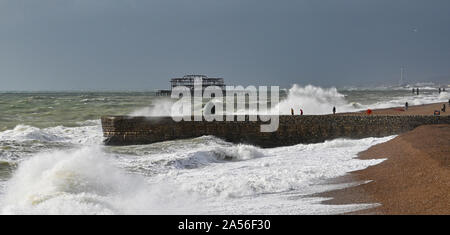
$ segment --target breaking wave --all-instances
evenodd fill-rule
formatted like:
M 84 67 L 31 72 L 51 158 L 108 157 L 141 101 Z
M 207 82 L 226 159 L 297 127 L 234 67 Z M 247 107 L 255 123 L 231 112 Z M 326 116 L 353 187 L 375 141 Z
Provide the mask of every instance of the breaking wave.
M 171 114 L 171 110 L 172 106 L 174 103 L 174 101 L 170 99 L 157 99 L 159 100 L 155 100 L 151 106 L 138 109 L 129 114 L 131 116 L 170 116 Z
M 235 146 L 214 146 L 209 150 L 197 149 L 190 153 L 184 158 L 178 159 L 172 162 L 173 165 L 178 168 L 185 169 L 183 168 L 190 169 L 200 167 L 208 165 L 212 163 L 217 163 L 235 161 L 243 161 L 257 158 L 266 157 L 257 147 L 246 145 L 239 144 Z
M 7 185 L 7 190 L 2 201 L 2 214 L 114 214 L 169 213 L 183 210 L 185 206 L 174 201 L 170 201 L 170 188 L 163 185 L 152 187 L 142 177 L 128 174 L 115 166 L 108 160 L 108 156 L 98 148 L 85 148 L 69 152 L 60 151 L 38 154 L 32 158 L 21 163 L 18 169 Z
M 290 115 L 290 113 L 292 107 L 297 115 L 301 108 L 305 114 L 316 115 L 332 113 L 333 106 L 337 108 L 337 112 L 354 112 L 369 109 L 379 109 L 395 107 L 403 107 L 406 101 L 411 105 L 420 105 L 438 102 L 446 102 L 450 99 L 449 92 L 441 92 L 440 94 L 430 93 L 411 96 L 403 96 L 392 98 L 387 97 L 387 100 L 377 101 L 371 101 L 367 98 L 363 101 L 367 104 L 363 104 L 356 102 L 349 102 L 344 94 L 340 93 L 336 88 L 323 88 L 311 85 L 303 86 L 295 85 L 290 89 L 289 89 L 287 98 L 279 103 L 278 108 L 280 114 Z
M 7 214 L 223 214 L 257 214 L 340 213 L 374 206 L 368 204 L 333 206 L 319 204 L 323 199 L 312 199 L 305 196 L 350 185 L 322 185 L 317 183 L 332 178 L 379 163 L 384 160 L 363 160 L 355 159 L 357 153 L 371 146 L 388 140 L 393 137 L 353 140 L 340 139 L 317 144 L 301 145 L 268 149 L 262 149 L 252 146 L 231 144 L 212 137 L 194 139 L 181 141 L 171 149 L 140 155 L 129 155 L 108 150 L 104 147 L 87 147 L 65 151 L 41 152 L 21 162 L 6 185 L 4 194 L 0 200 L 0 213 Z M 140 148 L 152 148 L 151 144 Z
M 291 107 L 297 115 L 302 108 L 304 115 L 315 115 L 328 114 L 332 113 L 333 106 L 337 108 L 337 112 L 353 112 L 368 109 L 376 109 L 396 107 L 401 107 L 407 102 L 411 105 L 419 105 L 437 102 L 446 102 L 450 97 L 448 92 L 443 92 L 439 94 L 432 93 L 433 89 L 428 89 L 427 93 L 413 96 L 407 95 L 402 96 L 388 97 L 384 100 L 370 100 L 368 97 L 362 98 L 360 102 L 349 102 L 344 94 L 340 93 L 336 87 L 324 88 L 312 85 L 302 86 L 295 84 L 287 91 L 287 97 L 280 100 L 280 102 L 272 109 L 271 113 L 278 113 L 284 115 L 291 115 Z M 151 107 L 141 108 L 131 113 L 130 116 L 170 116 L 172 106 L 175 101 L 168 99 L 158 99 Z M 257 110 L 238 110 L 234 114 L 256 114 Z M 208 101 L 205 105 L 204 109 L 211 109 L 212 103 Z M 216 99 L 215 103 L 225 106 L 226 104 Z M 392 91 L 396 90 L 391 88 Z
M 280 114 L 290 114 L 291 107 L 294 109 L 295 113 L 299 113 L 301 108 L 305 114 L 329 114 L 332 110 L 333 106 L 336 106 L 340 112 L 345 111 L 350 111 L 355 109 L 352 105 L 347 102 L 344 95 L 338 92 L 337 88 L 329 88 L 327 89 L 310 85 L 303 87 L 296 85 L 289 89 L 287 98 L 279 103 L 278 107 Z
M 95 121 L 87 121 L 85 126 L 74 127 L 56 126 L 58 127 L 43 128 L 43 129 L 27 125 L 18 125 L 13 129 L 0 132 L 0 141 L 15 141 L 19 142 L 28 141 L 53 142 L 57 142 L 79 144 L 97 144 L 101 143 L 102 139 L 102 132 L 100 122 L 99 120 Z

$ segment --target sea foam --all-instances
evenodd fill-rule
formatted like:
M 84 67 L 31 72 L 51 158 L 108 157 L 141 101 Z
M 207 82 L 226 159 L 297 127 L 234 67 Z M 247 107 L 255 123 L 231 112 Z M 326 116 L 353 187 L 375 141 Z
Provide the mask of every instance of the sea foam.
M 325 180 L 345 174 L 350 171 L 363 169 L 371 165 L 377 164 L 384 160 L 363 160 L 355 159 L 357 153 L 372 145 L 386 141 L 393 137 L 353 140 L 340 139 L 317 144 L 301 145 L 268 149 L 261 149 L 251 146 L 230 144 L 213 137 L 203 137 L 198 139 L 179 141 L 172 149 L 153 153 L 130 155 L 116 152 L 104 147 L 87 147 L 64 151 L 53 151 L 40 153 L 22 162 L 6 185 L 5 191 L 0 201 L 0 211 L 5 214 L 213 214 L 217 213 L 232 214 L 254 213 L 259 214 L 293 214 L 306 213 L 313 214 L 340 213 L 369 207 L 374 205 L 366 204 L 332 206 L 319 204 L 323 199 L 307 197 L 308 195 L 328 190 L 345 187 L 350 185 L 322 185 Z
M 15 141 L 19 142 L 28 141 L 55 142 L 61 142 L 79 144 L 100 144 L 102 139 L 102 132 L 100 123 L 99 119 L 95 121 L 86 121 L 86 125 L 75 127 L 70 127 L 60 126 L 45 128 L 39 128 L 27 125 L 18 125 L 13 129 L 0 132 L 0 141 Z
M 7 190 L 1 201 L 1 213 L 6 214 L 114 214 L 167 213 L 172 212 L 171 207 L 175 206 L 178 210 L 183 210 L 182 205 L 178 205 L 176 201 L 167 205 L 163 184 L 157 188 L 149 186 L 141 176 L 128 174 L 114 165 L 107 158 L 109 157 L 98 148 L 91 147 L 72 151 L 58 151 L 38 154 L 32 158 L 23 162 L 15 173 L 13 177 L 7 184 Z

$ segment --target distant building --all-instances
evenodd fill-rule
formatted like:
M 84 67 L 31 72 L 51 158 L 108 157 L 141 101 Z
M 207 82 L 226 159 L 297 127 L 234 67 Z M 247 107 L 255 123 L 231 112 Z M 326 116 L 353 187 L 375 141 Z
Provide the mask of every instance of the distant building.
M 170 82 L 171 86 L 171 90 L 159 90 L 157 93 L 158 96 L 170 96 L 173 89 L 174 88 L 180 86 L 184 86 L 190 89 L 192 93 L 194 92 L 195 84 L 195 80 L 198 79 L 202 79 L 202 90 L 203 92 L 205 88 L 209 86 L 216 86 L 220 88 L 224 91 L 226 86 L 223 78 L 210 78 L 205 75 L 186 75 L 181 78 L 172 78 Z

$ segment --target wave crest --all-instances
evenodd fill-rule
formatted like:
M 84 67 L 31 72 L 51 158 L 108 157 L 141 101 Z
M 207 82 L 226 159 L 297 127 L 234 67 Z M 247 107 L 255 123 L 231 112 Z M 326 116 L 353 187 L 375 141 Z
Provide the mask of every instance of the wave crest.
M 344 95 L 338 92 L 338 91 L 335 87 L 329 88 L 324 88 L 310 85 L 303 87 L 296 84 L 291 88 L 289 89 L 287 98 L 279 103 L 278 108 L 280 113 L 290 115 L 291 109 L 292 107 L 297 115 L 301 108 L 305 114 L 328 114 L 332 112 L 333 106 L 336 106 L 339 112 L 351 110 L 352 105 L 347 102 Z
M 59 126 L 47 128 L 43 128 L 43 129 L 27 125 L 18 125 L 13 129 L 0 132 L 0 141 L 15 141 L 19 142 L 28 141 L 53 142 L 60 142 L 78 144 L 97 144 L 101 143 L 102 139 L 102 132 L 101 128 L 100 121 L 89 121 L 91 125 L 87 125 L 76 127 L 69 127 Z
M 26 161 L 22 162 L 12 178 L 8 183 L 5 195 L 0 206 L 0 212 L 4 214 L 114 214 L 169 213 L 177 210 L 182 210 L 183 206 L 176 202 L 184 202 L 180 199 L 170 204 L 171 195 L 187 197 L 178 193 L 174 193 L 174 188 L 169 185 L 157 185 L 153 187 L 138 175 L 130 175 L 115 166 L 108 160 L 107 155 L 98 148 L 91 148 L 68 151 L 58 151 L 38 154 Z

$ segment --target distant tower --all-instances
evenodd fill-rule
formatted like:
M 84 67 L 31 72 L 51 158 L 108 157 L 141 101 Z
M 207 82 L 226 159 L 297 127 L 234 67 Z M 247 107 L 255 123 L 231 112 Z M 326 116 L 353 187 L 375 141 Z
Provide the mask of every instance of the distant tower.
M 401 67 L 401 75 L 399 83 L 399 86 L 403 86 L 406 85 L 405 80 L 406 82 L 405 76 L 406 78 L 406 69 L 403 67 Z

